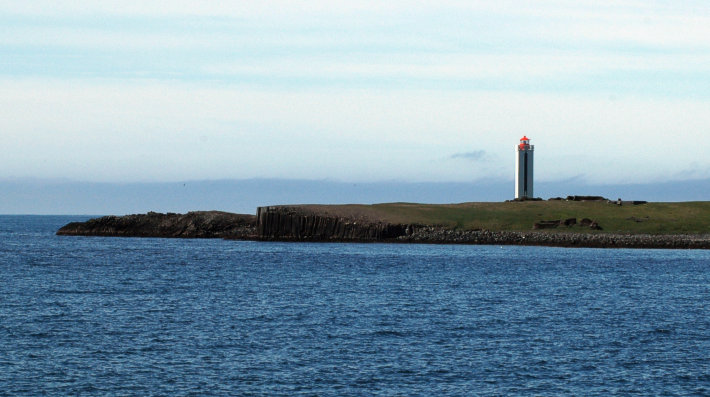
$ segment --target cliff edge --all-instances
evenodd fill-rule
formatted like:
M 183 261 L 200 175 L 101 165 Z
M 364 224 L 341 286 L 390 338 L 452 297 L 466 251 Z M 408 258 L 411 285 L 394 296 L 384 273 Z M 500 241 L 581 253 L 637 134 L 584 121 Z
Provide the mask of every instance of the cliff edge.
M 363 211 L 346 211 L 343 207 L 323 206 L 273 206 L 269 207 L 258 207 L 257 212 L 258 235 L 261 240 L 312 241 L 358 241 L 367 242 L 392 240 L 411 232 L 411 225 L 390 222 Z

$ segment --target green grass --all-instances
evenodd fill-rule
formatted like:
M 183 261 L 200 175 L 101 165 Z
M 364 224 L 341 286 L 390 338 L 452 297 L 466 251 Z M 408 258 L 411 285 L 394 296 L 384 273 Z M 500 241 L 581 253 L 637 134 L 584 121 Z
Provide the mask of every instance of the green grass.
M 529 202 L 488 202 L 436 205 L 405 203 L 393 203 L 370 205 L 324 206 L 337 213 L 339 208 L 349 213 L 358 212 L 370 218 L 396 223 L 414 223 L 445 226 L 461 229 L 483 229 L 495 231 L 527 231 L 532 230 L 534 223 L 543 220 L 554 220 L 572 218 L 579 220 L 586 217 L 595 221 L 604 229 L 598 233 L 671 234 L 703 234 L 710 233 L 710 202 L 651 203 L 640 205 L 626 204 L 622 206 L 601 202 L 533 201 Z M 553 233 L 566 232 L 591 232 L 589 228 L 575 227 L 545 230 Z

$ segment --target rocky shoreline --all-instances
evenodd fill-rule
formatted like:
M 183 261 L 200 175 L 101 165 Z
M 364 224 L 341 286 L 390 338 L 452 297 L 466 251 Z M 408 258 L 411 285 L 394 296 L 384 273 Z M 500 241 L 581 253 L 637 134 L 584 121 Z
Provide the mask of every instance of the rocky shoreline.
M 194 238 L 232 238 L 253 239 L 257 238 L 256 229 L 256 217 L 252 215 L 238 214 L 216 211 L 197 211 L 184 214 L 150 212 L 146 214 L 138 214 L 122 216 L 108 216 L 92 219 L 85 222 L 73 222 L 64 226 L 57 231 L 56 235 L 75 236 L 132 237 Z
M 710 235 L 668 235 L 588 233 L 561 232 L 557 233 L 539 232 L 487 231 L 454 230 L 432 227 L 422 227 L 414 231 L 411 235 L 398 237 L 397 241 L 414 243 L 453 244 L 497 245 L 549 246 L 560 247 L 611 248 L 678 249 L 710 249 Z
M 441 244 L 511 245 L 604 248 L 710 249 L 710 235 L 673 235 L 617 234 L 598 232 L 584 233 L 564 231 L 509 231 L 461 230 L 443 226 L 394 223 L 354 216 L 339 216 L 304 207 L 259 207 L 257 216 L 214 211 L 192 212 L 185 214 L 164 214 L 152 212 L 145 214 L 101 217 L 84 222 L 73 222 L 59 229 L 57 235 L 88 236 L 189 238 L 218 238 L 240 240 L 307 242 L 373 242 Z

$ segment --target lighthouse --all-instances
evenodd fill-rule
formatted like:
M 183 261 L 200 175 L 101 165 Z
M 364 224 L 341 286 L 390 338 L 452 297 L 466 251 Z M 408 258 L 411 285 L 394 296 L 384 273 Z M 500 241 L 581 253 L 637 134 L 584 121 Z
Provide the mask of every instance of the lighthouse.
M 524 136 L 516 147 L 516 168 L 515 191 L 515 199 L 522 200 L 533 198 L 533 162 L 534 146 L 530 144 L 530 139 Z

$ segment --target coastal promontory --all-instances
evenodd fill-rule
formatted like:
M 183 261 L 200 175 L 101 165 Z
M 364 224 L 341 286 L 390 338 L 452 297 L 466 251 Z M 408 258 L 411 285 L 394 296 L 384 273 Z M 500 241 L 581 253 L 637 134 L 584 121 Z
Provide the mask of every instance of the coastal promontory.
M 139 214 L 120 216 L 106 216 L 89 220 L 85 222 L 72 222 L 58 230 L 57 235 L 121 237 L 154 237 L 177 238 L 226 238 L 241 239 L 256 238 L 256 219 L 255 215 L 237 214 L 219 211 L 196 211 L 183 214 L 150 212 L 146 214 Z
M 427 204 L 397 203 L 366 205 L 294 205 L 259 207 L 256 216 L 215 211 L 192 212 L 185 214 L 164 214 L 152 212 L 138 215 L 108 216 L 66 225 L 56 233 L 61 235 L 206 238 L 273 241 L 431 243 L 444 244 L 540 245 L 545 246 L 619 248 L 710 248 L 710 202 L 656 203 L 597 200 L 573 200 L 532 201 L 496 203 Z

